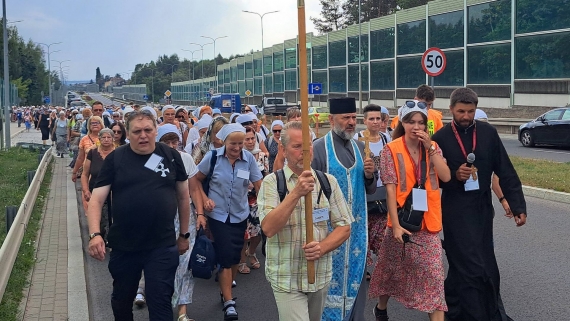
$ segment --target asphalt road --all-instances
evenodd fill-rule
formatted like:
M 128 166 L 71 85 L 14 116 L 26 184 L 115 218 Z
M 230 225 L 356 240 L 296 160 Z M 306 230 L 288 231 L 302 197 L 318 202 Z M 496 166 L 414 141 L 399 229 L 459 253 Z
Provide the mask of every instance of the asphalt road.
M 570 233 L 570 220 L 568 220 L 568 205 L 528 197 L 527 202 L 529 217 L 527 225 L 521 228 L 516 228 L 513 221 L 498 215 L 495 221 L 495 235 L 496 253 L 502 276 L 502 297 L 508 314 L 515 320 L 567 320 L 570 315 L 570 271 L 568 267 L 570 263 Z M 277 312 L 270 286 L 264 278 L 264 270 L 252 270 L 251 275 L 237 275 L 237 286 L 234 290 L 237 301 L 240 320 L 253 321 L 278 321 Z M 100 262 L 90 258 L 86 250 L 87 240 L 86 220 L 79 202 L 79 214 L 84 242 L 84 251 L 89 297 L 89 306 L 92 320 L 112 320 L 110 297 L 112 287 L 112 280 L 107 268 L 108 261 Z M 193 294 L 193 303 L 188 306 L 188 315 L 198 321 L 222 320 L 222 314 L 217 283 L 212 280 L 197 279 Z M 404 308 L 399 303 L 391 299 L 388 311 L 392 320 L 427 320 L 426 314 Z M 148 320 L 148 309 L 134 307 L 135 320 Z M 374 320 L 371 311 L 376 301 L 369 299 L 365 312 L 367 321 Z M 258 256 L 264 265 L 260 250 Z M 502 210 L 499 205 L 495 204 L 497 208 Z
M 570 162 L 570 148 L 557 147 L 547 146 L 523 147 L 521 143 L 519 142 L 516 134 L 514 135 L 501 134 L 500 137 L 509 155 L 517 156 L 534 159 L 543 159 L 558 162 Z
M 98 93 L 88 93 L 88 94 L 92 99 L 97 100 L 102 102 L 105 106 L 114 104 L 117 105 L 119 105 L 110 99 Z

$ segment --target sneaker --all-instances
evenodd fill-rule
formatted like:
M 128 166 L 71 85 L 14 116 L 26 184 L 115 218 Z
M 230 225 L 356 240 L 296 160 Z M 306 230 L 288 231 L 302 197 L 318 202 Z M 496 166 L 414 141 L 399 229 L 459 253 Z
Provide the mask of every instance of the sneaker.
M 145 294 L 138 293 L 136 296 L 134 303 L 139 307 L 144 307 L 146 303 L 146 301 L 144 295 Z
M 177 320 L 178 321 L 195 321 L 194 319 L 190 319 L 186 314 L 183 314 L 179 316 Z
M 387 315 L 387 310 L 379 310 L 376 304 L 373 309 L 373 315 L 375 316 L 375 320 L 378 321 L 388 321 L 389 319 Z
M 224 321 L 229 321 L 238 320 L 238 314 L 235 308 L 235 301 L 231 300 L 229 300 L 224 303 L 224 309 L 223 307 L 224 315 Z
M 233 281 L 232 282 L 232 288 L 234 288 L 238 285 L 237 284 L 235 280 Z

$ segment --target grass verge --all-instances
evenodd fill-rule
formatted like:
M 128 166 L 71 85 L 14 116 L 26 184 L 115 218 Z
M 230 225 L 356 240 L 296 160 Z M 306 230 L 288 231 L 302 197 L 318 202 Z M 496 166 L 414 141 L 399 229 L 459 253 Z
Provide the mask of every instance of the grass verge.
M 561 163 L 545 160 L 531 159 L 514 156 L 509 156 L 521 180 L 523 185 L 554 190 L 556 191 L 570 193 L 570 163 Z
M 38 165 L 37 153 L 32 152 L 26 149 L 18 148 L 12 148 L 7 151 L 0 151 L 0 240 L 0 246 L 6 237 L 5 214 L 5 206 L 14 206 L 19 207 L 23 199 L 28 188 L 27 175 L 27 171 L 32 171 L 37 169 Z
M 35 244 L 42 216 L 43 215 L 45 202 L 48 194 L 53 172 L 53 160 L 46 172 L 42 183 L 25 233 L 13 268 L 4 295 L 0 304 L 0 320 L 5 321 L 13 321 L 20 320 L 18 308 L 23 297 L 23 290 L 29 283 L 29 276 L 30 270 L 35 266 Z M 37 166 L 37 157 L 34 158 Z

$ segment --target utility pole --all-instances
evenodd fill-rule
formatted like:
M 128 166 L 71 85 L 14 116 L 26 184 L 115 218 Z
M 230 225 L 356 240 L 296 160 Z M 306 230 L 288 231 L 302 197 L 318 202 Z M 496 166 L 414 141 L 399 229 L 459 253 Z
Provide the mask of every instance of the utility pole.
M 9 79 L 9 68 L 8 41 L 7 23 L 6 8 L 6 0 L 3 0 L 2 4 L 3 6 L 3 51 L 4 59 L 3 63 L 4 67 L 4 107 L 5 127 L 4 131 L 5 135 L 6 149 L 8 149 L 11 147 L 10 126 L 10 101 L 9 96 L 10 92 Z
M 182 49 L 180 50 L 186 51 L 191 53 L 191 59 L 190 63 L 192 67 L 192 75 L 190 80 L 194 80 L 195 78 L 195 69 L 193 63 L 194 59 L 194 52 L 199 51 L 203 51 L 203 49 L 191 50 L 186 49 Z M 189 97 L 190 102 L 192 102 L 191 96 L 190 99 Z M 189 70 L 189 78 L 190 76 L 190 68 Z M 190 94 L 192 97 L 192 92 L 190 92 Z
M 50 52 L 50 49 L 51 45 L 61 44 L 63 42 L 52 43 L 48 45 L 48 44 L 38 42 L 38 44 L 43 45 L 47 47 L 48 61 L 48 71 L 49 69 L 48 77 L 49 93 L 48 93 L 50 101 L 51 104 L 52 92 L 51 75 L 50 54 L 55 52 L 59 51 L 59 50 L 52 52 Z M 5 0 L 2 1 L 5 2 Z
M 228 37 L 227 36 L 223 36 L 215 38 L 205 36 L 201 36 L 201 37 L 206 38 L 212 40 L 213 44 L 214 54 L 214 61 L 215 65 L 214 69 L 215 75 L 215 92 L 219 91 L 218 90 L 218 83 L 217 68 L 217 64 L 216 57 L 217 59 L 216 46 L 216 40 L 224 38 Z
M 241 10 L 245 13 L 248 13 L 257 15 L 260 17 L 261 23 L 261 42 L 262 62 L 262 100 L 265 94 L 265 84 L 264 63 L 264 57 L 263 52 L 264 46 L 263 25 L 263 20 L 264 16 L 270 14 L 274 13 L 278 13 L 280 11 L 273 11 L 260 14 L 256 12 L 246 11 L 248 10 Z
M 204 66 L 203 47 L 207 45 L 212 44 L 212 43 L 201 44 L 195 43 L 189 43 L 192 44 L 197 45 L 201 47 L 202 51 L 201 65 L 202 69 L 201 74 L 202 84 L 204 81 Z M 204 89 L 202 85 L 201 88 L 200 95 L 201 97 L 203 93 L 202 90 Z

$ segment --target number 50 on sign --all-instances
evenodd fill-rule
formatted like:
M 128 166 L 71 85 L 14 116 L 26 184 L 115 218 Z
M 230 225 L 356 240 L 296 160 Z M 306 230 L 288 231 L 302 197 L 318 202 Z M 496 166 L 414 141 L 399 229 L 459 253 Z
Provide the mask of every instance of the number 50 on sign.
M 422 67 L 426 74 L 430 76 L 435 77 L 441 74 L 445 70 L 446 64 L 446 57 L 443 51 L 438 48 L 432 47 L 425 51 L 422 58 Z

